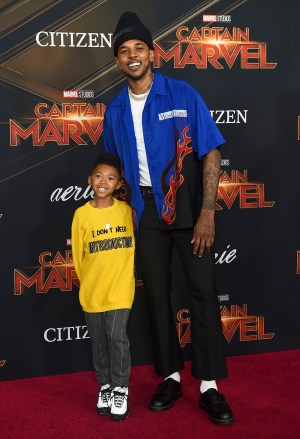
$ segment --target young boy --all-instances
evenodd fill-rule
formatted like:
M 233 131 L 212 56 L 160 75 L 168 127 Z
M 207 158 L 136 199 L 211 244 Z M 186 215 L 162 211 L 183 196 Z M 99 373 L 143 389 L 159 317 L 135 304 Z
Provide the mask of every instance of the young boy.
M 72 250 L 74 263 L 77 275 L 80 281 L 79 300 L 84 311 L 88 330 L 91 339 L 93 355 L 93 361 L 100 390 L 96 411 L 100 414 L 110 414 L 111 420 L 124 420 L 128 415 L 128 387 L 131 365 L 130 358 L 129 343 L 126 332 L 127 321 L 134 297 L 134 241 L 132 211 L 128 204 L 114 198 L 115 191 L 121 187 L 121 164 L 117 157 L 109 153 L 102 153 L 95 162 L 88 180 L 95 194 L 95 198 L 76 210 L 74 216 L 72 226 Z

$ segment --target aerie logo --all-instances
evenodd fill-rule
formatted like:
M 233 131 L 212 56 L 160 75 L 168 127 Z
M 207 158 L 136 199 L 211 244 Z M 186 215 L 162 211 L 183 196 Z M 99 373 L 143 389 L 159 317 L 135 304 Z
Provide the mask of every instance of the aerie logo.
M 51 202 L 58 201 L 62 201 L 64 202 L 73 199 L 76 201 L 83 199 L 94 198 L 94 192 L 89 185 L 85 190 L 81 187 L 74 185 L 76 186 L 70 186 L 65 189 L 61 187 L 57 188 L 52 192 L 50 196 L 50 200 Z

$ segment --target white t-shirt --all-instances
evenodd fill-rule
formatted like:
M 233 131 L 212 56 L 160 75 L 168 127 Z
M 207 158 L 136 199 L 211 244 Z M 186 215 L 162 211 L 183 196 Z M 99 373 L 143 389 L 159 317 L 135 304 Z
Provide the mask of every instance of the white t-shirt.
M 139 98 L 143 98 L 145 95 L 145 99 L 137 100 L 133 99 L 129 93 L 130 102 L 135 134 L 136 138 L 139 166 L 140 186 L 152 186 L 149 170 L 146 152 L 145 147 L 143 131 L 142 122 L 142 116 L 147 96 L 150 93 L 148 92 L 140 95 L 133 95 Z

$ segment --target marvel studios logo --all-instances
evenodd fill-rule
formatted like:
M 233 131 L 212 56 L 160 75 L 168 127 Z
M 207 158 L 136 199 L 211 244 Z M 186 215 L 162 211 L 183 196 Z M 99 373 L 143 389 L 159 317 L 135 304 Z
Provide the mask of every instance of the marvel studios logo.
M 222 159 L 221 162 L 221 166 L 230 166 L 230 160 L 228 159 Z
M 203 17 L 203 22 L 221 22 L 230 23 L 231 21 L 231 16 L 229 15 L 212 15 L 204 14 Z
M 229 301 L 230 300 L 229 295 L 230 294 L 222 294 L 218 295 L 218 301 L 221 302 Z
M 92 90 L 63 90 L 63 98 L 79 98 L 83 99 L 94 98 L 94 91 Z

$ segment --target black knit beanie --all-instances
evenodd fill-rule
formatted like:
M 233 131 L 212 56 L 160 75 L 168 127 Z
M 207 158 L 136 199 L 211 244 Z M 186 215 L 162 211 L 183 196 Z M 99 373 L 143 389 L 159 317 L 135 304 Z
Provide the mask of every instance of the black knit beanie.
M 129 11 L 125 11 L 121 16 L 119 20 L 115 31 L 113 35 L 113 45 L 114 55 L 117 56 L 120 45 L 125 42 L 129 40 L 136 39 L 142 41 L 148 45 L 151 50 L 154 50 L 154 48 L 151 34 L 148 28 L 143 25 L 139 18 L 135 13 Z

